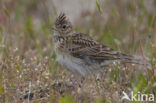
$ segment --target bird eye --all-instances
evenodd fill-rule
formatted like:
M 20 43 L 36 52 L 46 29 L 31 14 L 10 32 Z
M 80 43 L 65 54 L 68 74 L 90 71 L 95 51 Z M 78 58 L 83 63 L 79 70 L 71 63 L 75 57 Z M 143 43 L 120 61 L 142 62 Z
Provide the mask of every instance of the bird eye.
M 66 29 L 67 25 L 65 24 L 61 27 L 64 29 Z

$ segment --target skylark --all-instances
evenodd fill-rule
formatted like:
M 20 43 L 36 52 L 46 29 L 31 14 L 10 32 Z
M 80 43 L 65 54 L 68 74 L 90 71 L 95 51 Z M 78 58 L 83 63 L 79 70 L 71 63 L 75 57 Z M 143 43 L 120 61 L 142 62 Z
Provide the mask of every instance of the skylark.
M 99 70 L 115 62 L 126 63 L 143 64 L 132 56 L 127 54 L 122 53 L 114 50 L 104 45 L 100 44 L 88 35 L 87 34 L 79 33 L 74 32 L 71 22 L 67 19 L 65 14 L 63 13 L 61 13 L 56 19 L 53 27 L 52 28 L 54 31 L 53 37 L 54 49 L 57 57 L 57 61 L 65 68 L 70 71 L 74 73 L 84 77 L 88 75 L 92 72 L 98 71 Z

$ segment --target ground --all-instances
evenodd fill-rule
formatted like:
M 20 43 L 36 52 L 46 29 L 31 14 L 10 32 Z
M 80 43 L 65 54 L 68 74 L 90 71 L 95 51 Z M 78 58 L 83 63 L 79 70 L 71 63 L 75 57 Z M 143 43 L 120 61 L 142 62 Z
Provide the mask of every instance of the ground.
M 0 3 L 0 103 L 23 103 L 21 102 L 30 103 L 132 103 L 128 100 L 122 100 L 123 95 L 123 91 L 130 96 L 132 91 L 136 94 L 153 94 L 156 102 L 156 67 L 155 63 L 156 53 L 156 0 L 117 0 L 98 0 L 82 2 L 82 0 L 75 0 L 76 4 L 70 0 L 65 3 L 61 3 L 61 0 L 1 0 Z M 148 61 L 151 65 L 151 67 L 132 65 L 131 64 L 125 65 L 117 64 L 107 69 L 103 69 L 97 73 L 90 76 L 84 79 L 74 75 L 58 64 L 56 60 L 56 56 L 53 49 L 52 36 L 53 32 L 51 29 L 58 12 L 62 11 L 64 11 L 71 20 L 76 32 L 82 32 L 90 35 L 97 41 L 114 49 L 125 53 L 130 54 Z M 78 10 L 72 9 L 74 5 Z M 140 103 L 140 101 L 132 101 L 135 103 Z M 143 101 L 143 103 L 151 103 L 148 101 Z M 83 2 L 83 6 L 81 9 L 81 4 Z

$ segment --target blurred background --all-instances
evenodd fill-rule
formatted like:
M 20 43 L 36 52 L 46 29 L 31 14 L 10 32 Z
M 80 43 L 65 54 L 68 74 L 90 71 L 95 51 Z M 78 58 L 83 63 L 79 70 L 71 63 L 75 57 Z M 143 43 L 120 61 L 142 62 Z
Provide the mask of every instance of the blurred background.
M 56 56 L 53 50 L 52 37 L 53 32 L 51 28 L 57 16 L 60 12 L 64 12 L 71 21 L 75 31 L 84 33 L 88 34 L 94 38 L 94 39 L 103 44 L 111 47 L 116 50 L 124 52 L 141 57 L 146 58 L 150 58 L 151 64 L 155 65 L 153 61 L 156 56 L 156 0 L 0 0 L 0 99 L 1 102 L 17 101 L 21 101 L 19 97 L 20 93 L 16 90 L 26 87 L 31 84 L 39 87 L 45 84 L 48 84 L 48 86 L 52 83 L 58 78 L 63 78 L 62 80 L 68 77 L 68 72 L 63 69 L 59 66 L 55 60 Z M 128 71 L 129 75 L 126 77 L 130 79 L 135 75 L 133 71 Z M 133 83 L 134 81 L 129 80 L 130 82 L 127 88 L 133 88 L 134 84 Z M 112 97 L 107 97 L 105 93 L 105 98 L 114 103 Z M 117 89 L 112 89 L 115 91 L 111 92 L 111 90 L 106 93 L 116 93 Z M 150 85 L 154 85 L 155 81 L 154 77 Z M 122 86 L 117 80 L 116 82 L 119 88 Z M 135 78 L 135 86 L 136 86 L 138 82 Z M 156 93 L 153 88 L 147 92 L 153 91 Z M 145 87 L 150 87 L 147 82 Z M 87 100 L 89 101 L 88 97 L 81 100 Z M 117 72 L 120 75 L 119 71 L 115 71 L 115 76 Z M 117 96 L 117 98 L 120 97 L 120 92 Z M 67 95 L 67 99 L 71 97 Z M 151 70 L 150 73 L 154 73 Z M 86 101 L 85 103 L 91 103 Z M 143 77 L 146 79 L 147 76 Z M 84 92 L 80 90 L 83 94 Z M 100 95 L 96 95 L 95 97 Z
M 154 48 L 150 46 L 155 46 L 156 32 L 155 26 L 156 24 L 156 0 L 140 0 L 136 1 L 126 0 L 118 0 L 120 1 L 112 0 L 99 0 L 101 11 L 98 10 L 97 4 L 95 0 L 89 0 L 87 1 L 81 0 L 26 0 L 28 1 L 21 0 L 0 0 L 0 13 L 1 49 L 4 49 L 4 44 L 6 48 L 7 46 L 5 53 L 11 54 L 9 52 L 15 49 L 18 49 L 18 55 L 27 56 L 25 55 L 29 54 L 30 58 L 32 53 L 38 54 L 42 56 L 46 56 L 46 49 L 50 49 L 52 44 L 50 43 L 52 32 L 50 28 L 52 26 L 55 19 L 60 12 L 65 12 L 70 20 L 71 20 L 76 32 L 80 32 L 87 33 L 103 44 L 110 45 L 114 48 L 120 50 L 123 46 L 124 50 L 123 51 L 136 53 L 136 51 L 139 51 L 138 47 L 139 43 L 137 42 L 141 42 L 142 46 L 147 50 Z M 147 55 L 154 55 L 151 53 Z M 150 43 L 154 44 L 149 46 Z M 27 52 L 31 51 L 30 54 Z M 0 57 L 2 58 L 2 54 Z

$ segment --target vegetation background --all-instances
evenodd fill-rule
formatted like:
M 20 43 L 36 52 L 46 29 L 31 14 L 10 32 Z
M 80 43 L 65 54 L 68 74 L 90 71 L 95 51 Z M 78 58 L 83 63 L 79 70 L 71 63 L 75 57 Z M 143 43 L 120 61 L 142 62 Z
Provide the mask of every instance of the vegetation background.
M 156 57 L 156 0 L 84 0 L 0 0 L 0 103 L 23 103 L 21 102 L 29 103 L 131 103 L 130 101 L 122 100 L 121 99 L 123 95 L 122 90 L 129 94 L 132 90 L 135 93 L 141 92 L 147 94 L 154 94 L 156 99 L 156 66 L 154 60 Z M 60 12 L 65 12 L 75 28 L 75 31 L 90 34 L 94 39 L 103 44 L 111 47 L 117 50 L 137 56 L 143 59 L 148 58 L 152 66 L 151 68 L 142 67 L 129 65 L 125 66 L 116 65 L 109 70 L 102 70 L 100 76 L 88 78 L 84 83 L 80 83 L 78 79 L 69 72 L 62 68 L 55 60 L 56 56 L 53 50 L 51 25 L 52 26 L 55 19 Z M 134 101 L 134 103 L 138 103 L 140 102 Z

